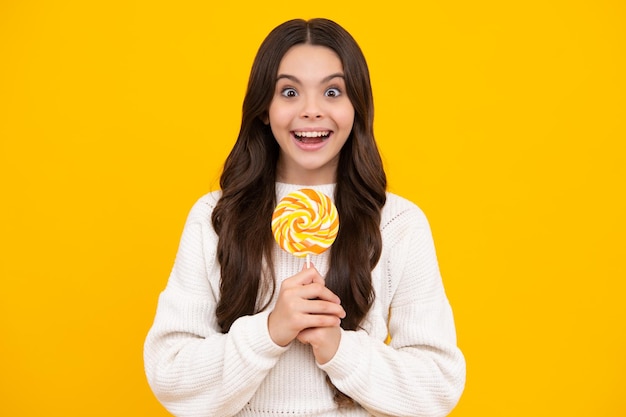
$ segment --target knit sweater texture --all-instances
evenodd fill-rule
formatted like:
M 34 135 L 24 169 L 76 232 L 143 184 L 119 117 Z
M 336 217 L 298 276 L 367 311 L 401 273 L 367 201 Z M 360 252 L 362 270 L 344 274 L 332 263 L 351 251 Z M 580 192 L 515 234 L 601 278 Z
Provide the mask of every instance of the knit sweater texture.
M 317 363 L 309 346 L 294 341 L 284 348 L 275 344 L 269 334 L 267 322 L 279 292 L 264 311 L 237 319 L 228 333 L 222 334 L 216 320 L 215 310 L 220 294 L 220 267 L 216 257 L 217 237 L 211 222 L 211 214 L 220 196 L 220 191 L 204 195 L 193 207 L 186 222 L 173 268 L 167 284 L 159 298 L 155 319 L 145 341 L 144 358 L 147 379 L 156 397 L 173 415 L 181 417 L 359 416 L 446 416 L 458 401 L 465 385 L 465 360 L 457 345 L 453 316 L 441 279 L 430 227 L 422 211 L 414 203 L 388 192 L 380 223 L 383 245 L 381 258 L 371 274 L 376 298 L 358 331 L 341 331 L 341 340 L 335 356 L 323 365 Z M 305 260 L 287 253 L 275 245 L 273 252 L 277 284 L 301 271 Z M 332 391 L 325 380 L 328 375 L 336 387 L 355 401 L 355 407 L 339 409 L 333 400 Z M 329 250 L 311 259 L 323 277 L 328 270 Z M 290 192 L 303 187 L 297 185 L 276 183 L 277 201 Z M 335 184 L 308 186 L 333 197 Z

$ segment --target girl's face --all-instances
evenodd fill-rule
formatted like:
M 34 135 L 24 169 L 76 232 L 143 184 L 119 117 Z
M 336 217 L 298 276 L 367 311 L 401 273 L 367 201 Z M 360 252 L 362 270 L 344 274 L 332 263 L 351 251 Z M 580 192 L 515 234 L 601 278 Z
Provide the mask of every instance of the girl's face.
M 336 53 L 327 47 L 302 44 L 293 47 L 285 54 L 279 66 L 276 87 L 268 112 L 268 122 L 280 148 L 277 170 L 278 180 L 294 184 L 309 185 L 323 184 L 335 182 L 339 153 L 352 130 L 354 119 L 354 109 L 347 95 L 342 64 Z

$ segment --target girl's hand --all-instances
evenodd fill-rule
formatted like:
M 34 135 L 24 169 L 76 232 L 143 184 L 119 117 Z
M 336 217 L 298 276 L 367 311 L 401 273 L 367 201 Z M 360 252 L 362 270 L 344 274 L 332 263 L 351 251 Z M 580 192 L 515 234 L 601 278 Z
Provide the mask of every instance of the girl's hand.
M 333 358 L 339 346 L 341 335 L 341 330 L 339 326 L 335 326 L 333 327 L 322 327 L 305 329 L 298 334 L 297 338 L 302 344 L 311 344 L 316 361 L 320 364 L 324 364 Z
M 324 280 L 315 268 L 302 269 L 304 270 L 282 282 L 280 289 L 277 302 L 268 319 L 268 328 L 270 336 L 277 345 L 286 346 L 298 336 L 304 329 L 335 327 L 339 330 L 341 320 L 346 314 L 340 303 L 340 299 L 325 286 Z

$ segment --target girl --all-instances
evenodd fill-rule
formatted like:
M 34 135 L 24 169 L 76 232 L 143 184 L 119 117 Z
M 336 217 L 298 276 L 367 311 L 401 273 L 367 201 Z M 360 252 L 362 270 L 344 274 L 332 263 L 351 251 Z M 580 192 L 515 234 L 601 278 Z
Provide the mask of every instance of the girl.
M 220 181 L 221 190 L 200 198 L 189 214 L 171 276 L 159 300 L 155 321 L 145 341 L 144 357 L 148 382 L 159 400 L 175 416 L 442 416 L 448 414 L 458 401 L 465 383 L 465 360 L 457 347 L 453 317 L 443 288 L 429 226 L 421 210 L 407 200 L 386 192 L 386 179 L 373 134 L 373 100 L 367 64 L 357 43 L 342 27 L 327 19 L 291 20 L 275 28 L 263 42 L 254 61 L 244 102 L 241 128 L 238 139 L 226 161 Z M 339 211 L 340 231 L 331 249 L 315 257 L 313 267 L 305 268 L 303 260 L 281 250 L 274 241 L 270 226 L 273 209 L 283 196 L 302 187 L 313 188 L 332 197 Z

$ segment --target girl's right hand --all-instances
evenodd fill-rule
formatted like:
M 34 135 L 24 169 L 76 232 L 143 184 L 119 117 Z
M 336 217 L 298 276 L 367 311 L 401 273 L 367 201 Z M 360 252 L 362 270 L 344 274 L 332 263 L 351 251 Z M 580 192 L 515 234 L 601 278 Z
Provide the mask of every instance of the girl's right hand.
M 306 268 L 295 275 L 283 281 L 280 288 L 277 302 L 268 319 L 268 330 L 273 341 L 280 346 L 285 346 L 295 339 L 302 330 L 309 328 L 340 326 L 341 320 L 346 314 L 337 296 L 325 286 L 324 279 L 314 267 Z

